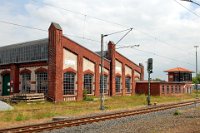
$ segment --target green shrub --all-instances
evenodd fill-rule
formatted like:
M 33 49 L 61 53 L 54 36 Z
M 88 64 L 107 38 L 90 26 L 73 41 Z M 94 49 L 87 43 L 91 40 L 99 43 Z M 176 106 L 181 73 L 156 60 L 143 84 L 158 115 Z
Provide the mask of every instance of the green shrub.
M 174 115 L 180 115 L 182 113 L 178 110 L 177 109 L 174 113 Z
M 23 114 L 19 113 L 16 117 L 15 119 L 16 121 L 20 121 L 25 120 L 25 118 Z
M 86 101 L 94 101 L 94 98 L 90 96 L 87 95 L 87 90 L 84 90 L 83 93 L 83 100 Z
M 94 98 L 92 97 L 87 96 L 84 100 L 87 101 L 94 101 Z

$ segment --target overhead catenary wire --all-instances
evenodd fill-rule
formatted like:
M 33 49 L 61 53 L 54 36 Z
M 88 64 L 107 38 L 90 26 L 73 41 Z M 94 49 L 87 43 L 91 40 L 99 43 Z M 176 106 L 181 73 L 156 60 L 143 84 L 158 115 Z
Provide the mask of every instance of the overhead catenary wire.
M 176 58 L 171 58 L 166 56 L 160 55 L 156 53 L 150 51 L 140 50 L 142 49 L 132 48 L 138 51 L 140 51 L 148 54 L 148 53 L 153 55 L 156 56 L 167 59 L 177 62 L 177 61 L 180 62 L 191 65 L 192 66 L 193 66 L 195 65 L 188 62 L 183 61 L 175 59 Z
M 186 7 L 176 0 L 174 0 L 175 2 L 184 8 L 191 13 L 198 17 L 200 17 L 200 15 L 194 12 L 188 8 Z
M 13 22 L 0 21 L 2 23 L 10 24 L 13 25 L 22 27 L 31 29 L 43 31 L 47 32 L 48 31 L 40 28 L 38 28 L 29 26 L 25 26 L 20 24 L 12 23 Z M 78 36 L 74 35 L 67 34 L 65 35 L 70 36 L 83 39 L 89 40 L 95 42 L 100 42 L 100 41 L 88 38 Z M 162 41 L 159 40 L 159 39 L 148 33 L 143 32 L 134 28 L 136 30 L 148 36 L 153 38 L 154 39 L 159 41 L 162 42 Z M 102 19 L 97 18 L 97 20 L 101 20 L 105 22 L 111 23 L 112 24 L 116 24 L 116 23 L 108 21 L 105 21 Z M 87 17 L 91 17 L 93 16 L 87 15 Z M 78 14 L 80 14 L 80 12 L 75 12 Z M 81 15 L 85 15 L 87 14 L 83 14 Z M 166 42 L 163 42 L 164 43 L 166 44 Z M 57 8 L 59 8 L 58 6 Z M 65 10 L 67 10 L 66 8 Z M 69 9 L 68 11 L 70 11 Z M 95 16 L 94 18 L 96 18 Z M 122 26 L 121 24 L 118 25 L 121 25 Z M 123 28 L 124 26 L 123 24 Z
M 100 21 L 108 23 L 113 24 L 120 26 L 124 28 L 128 28 L 130 26 L 126 26 L 122 24 L 110 21 L 100 18 L 90 15 L 75 11 L 60 7 L 47 3 L 43 1 L 43 2 L 45 5 L 59 9 L 62 9 L 63 10 L 71 13 L 80 15 L 85 16 L 85 15 L 89 18 L 95 19 Z M 34 0 L 31 1 L 38 3 L 38 1 Z
M 3 20 L 0 20 L 0 24 L 1 23 L 12 25 L 21 27 L 30 29 L 37 30 L 45 32 L 47 32 L 47 30 L 35 27 L 28 26 L 15 23 Z
M 112 24 L 120 26 L 124 28 L 124 27 L 129 28 L 127 27 L 132 27 L 134 26 L 129 26 L 122 24 L 111 21 L 110 21 L 100 18 L 90 15 L 80 12 L 79 12 L 72 10 L 71 10 L 64 8 L 53 5 L 46 2 L 44 2 L 42 3 L 48 6 L 63 10 L 77 15 L 87 16 L 87 18 L 95 19 L 101 21 Z M 134 31 L 135 30 L 155 40 L 156 41 L 157 41 L 170 47 L 172 47 L 171 44 L 170 44 L 167 42 L 157 38 L 157 37 L 154 36 L 150 34 L 137 29 L 134 27 Z M 175 48 L 180 51 L 184 50 L 186 50 L 181 47 L 173 46 L 173 48 Z M 36 0 L 32 0 L 33 2 L 38 3 L 40 3 Z
M 37 30 L 45 32 L 48 32 L 46 30 L 34 27 L 28 26 L 26 26 L 19 24 L 11 22 L 3 21 L 0 20 L 1 24 L 3 22 L 4 23 L 13 25 L 18 26 L 25 28 L 32 29 L 33 30 Z M 79 36 L 75 35 L 68 34 L 64 34 L 64 35 L 78 38 L 83 39 L 84 39 L 95 42 L 99 44 L 100 42 L 100 41 L 92 39 Z M 137 50 L 143 52 L 150 53 L 154 55 L 162 57 L 168 59 L 175 61 L 179 61 L 180 62 L 180 60 L 178 60 L 171 58 L 160 55 L 157 54 L 149 51 L 147 51 L 136 49 Z M 191 65 L 195 65 L 187 62 L 183 62 L 186 63 Z M 123 31 L 125 31 L 124 29 Z M 182 62 L 184 61 L 181 61 Z
M 129 27 L 118 23 L 117 23 L 109 21 L 99 18 L 86 14 L 80 12 L 74 11 L 64 8 L 49 4 L 45 2 L 43 2 L 45 5 L 50 6 L 55 8 L 64 10 L 68 12 L 75 13 L 73 14 L 78 14 L 84 16 L 85 16 L 98 20 L 103 21 L 108 23 L 113 24 L 124 27 Z M 154 39 L 156 40 L 154 41 L 158 41 L 171 47 L 172 46 L 168 43 L 159 39 L 148 33 L 142 31 L 135 28 L 133 29 L 135 30 L 142 33 L 143 34 Z M 46 30 L 38 28 L 31 27 L 29 26 L 25 26 L 18 24 L 10 23 L 10 24 L 23 27 L 26 28 L 33 29 L 37 29 L 42 31 L 46 31 Z M 173 47 L 177 48 L 179 50 L 183 49 L 182 48 L 175 46 L 172 47 L 175 48 Z M 34 2 L 39 3 L 35 0 L 31 0 Z M 88 40 L 92 40 L 90 39 L 85 39 Z

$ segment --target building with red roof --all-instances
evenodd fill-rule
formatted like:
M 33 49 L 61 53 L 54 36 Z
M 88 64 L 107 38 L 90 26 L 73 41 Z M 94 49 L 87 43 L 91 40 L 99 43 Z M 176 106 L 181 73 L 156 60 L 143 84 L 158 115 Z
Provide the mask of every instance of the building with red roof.
M 168 81 L 171 82 L 191 82 L 192 80 L 192 75 L 193 71 L 190 70 L 185 68 L 179 67 L 175 67 L 177 68 L 174 68 L 164 71 L 168 73 Z
M 157 95 L 161 96 L 166 95 L 179 95 L 187 93 L 191 93 L 192 91 L 192 73 L 194 72 L 185 68 L 180 67 L 176 67 L 165 71 L 163 72 L 168 72 L 168 81 L 151 81 L 150 84 L 150 94 L 153 95 Z M 148 81 L 144 81 L 146 80 L 142 81 L 137 81 L 136 86 L 136 94 L 148 94 Z

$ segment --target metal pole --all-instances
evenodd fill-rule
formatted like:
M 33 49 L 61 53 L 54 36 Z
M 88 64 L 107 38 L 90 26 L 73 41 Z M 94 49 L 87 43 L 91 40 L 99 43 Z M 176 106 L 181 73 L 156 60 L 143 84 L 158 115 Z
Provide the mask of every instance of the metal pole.
M 101 36 L 101 74 L 100 79 L 101 77 L 101 81 L 100 85 L 102 82 L 102 86 L 101 84 L 102 88 L 100 88 L 101 92 L 100 103 L 100 110 L 104 110 L 105 109 L 104 106 L 104 72 L 103 74 L 104 70 L 104 50 L 103 46 L 104 48 L 103 43 L 103 39 L 104 35 L 102 33 Z
M 195 45 L 197 46 L 193 46 L 196 48 L 196 78 L 197 80 L 198 67 L 197 52 L 197 48 L 200 46 Z M 197 85 L 199 83 L 195 83 L 196 95 L 197 98 L 198 96 L 198 92 L 197 94 L 198 90 Z
M 150 71 L 148 71 L 148 95 L 147 100 L 149 106 L 150 104 Z

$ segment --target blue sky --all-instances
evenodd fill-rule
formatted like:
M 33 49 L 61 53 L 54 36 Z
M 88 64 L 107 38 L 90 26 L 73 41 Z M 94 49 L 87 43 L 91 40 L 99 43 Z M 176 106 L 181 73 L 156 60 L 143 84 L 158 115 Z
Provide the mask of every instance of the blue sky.
M 177 66 L 195 70 L 195 52 L 194 45 L 200 44 L 199 38 L 200 32 L 200 18 L 189 12 L 184 8 L 175 2 L 175 0 L 169 0 L 165 1 L 161 0 L 141 1 L 135 0 L 108 0 L 110 1 L 97 0 L 93 1 L 89 0 L 32 0 L 1 0 L 0 11 L 0 20 L 6 21 L 47 30 L 51 22 L 56 22 L 60 24 L 63 29 L 64 34 L 71 35 L 80 36 L 83 38 L 88 38 L 100 41 L 100 34 L 106 34 L 132 27 L 135 29 L 118 45 L 131 45 L 140 44 L 139 49 L 119 49 L 118 51 L 136 63 L 142 63 L 146 66 L 146 62 L 148 58 L 154 58 L 154 72 L 152 75 L 153 78 L 159 78 L 166 79 L 167 77 L 163 71 Z M 0 25 L 0 46 L 26 41 L 44 38 L 48 37 L 48 33 L 36 30 L 19 27 L 2 23 Z M 99 43 L 71 36 L 67 36 L 70 38 L 93 51 L 97 51 L 101 48 Z M 200 15 L 200 8 L 190 3 L 177 0 L 180 3 L 191 10 Z M 106 37 L 105 42 L 112 41 L 116 42 L 123 34 Z M 78 14 L 71 12 L 78 12 L 86 15 L 86 16 Z M 106 21 L 101 21 L 94 18 L 99 18 Z M 59 8 L 48 6 L 48 4 L 58 7 Z M 118 23 L 125 26 L 113 24 Z M 113 23 L 104 22 L 109 21 Z

